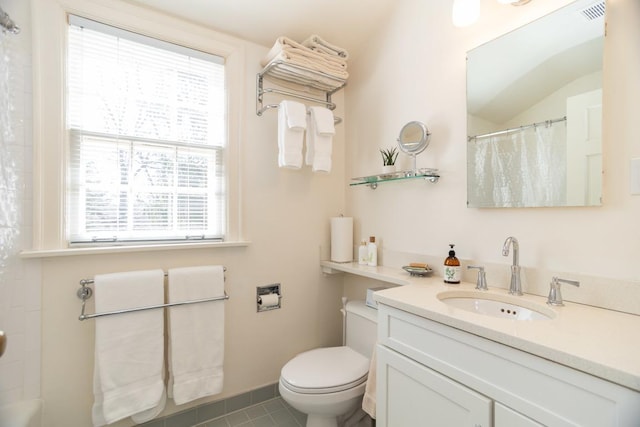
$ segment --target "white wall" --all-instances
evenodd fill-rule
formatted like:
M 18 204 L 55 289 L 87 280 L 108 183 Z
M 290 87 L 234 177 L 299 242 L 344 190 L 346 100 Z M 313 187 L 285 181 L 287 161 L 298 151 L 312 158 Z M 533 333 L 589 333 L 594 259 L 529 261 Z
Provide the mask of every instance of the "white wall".
M 29 2 L 17 0 L 2 1 L 2 7 L 21 29 L 20 34 L 0 34 L 4 48 L 0 61 L 5 61 L 1 68 L 9 72 L 0 76 L 1 115 L 0 126 L 2 137 L 0 171 L 2 178 L 0 182 L 0 301 L 0 330 L 4 330 L 8 338 L 7 352 L 0 360 L 0 405 L 40 397 L 40 381 L 41 313 L 39 260 L 22 260 L 19 256 L 20 251 L 31 246 L 31 152 L 32 146 L 31 121 L 31 62 L 30 11 Z M 5 99 L 5 91 L 11 94 Z M 3 121 L 6 117 L 9 121 L 8 125 Z M 4 109 L 9 104 L 10 110 Z
M 42 396 L 45 401 L 45 426 L 89 426 L 91 422 L 94 328 L 94 320 L 78 321 L 81 301 L 75 296 L 79 280 L 103 273 L 141 269 L 217 264 L 226 265 L 226 288 L 230 298 L 226 303 L 224 389 L 221 395 L 193 402 L 199 404 L 244 392 L 278 381 L 280 368 L 295 354 L 319 345 L 339 345 L 342 321 L 340 296 L 343 289 L 340 280 L 322 276 L 319 264 L 321 252 L 328 253 L 329 233 L 329 218 L 340 214 L 345 204 L 344 145 L 344 126 L 338 126 L 335 140 L 333 170 L 331 174 L 313 174 L 308 167 L 299 171 L 279 169 L 277 165 L 276 112 L 272 109 L 259 118 L 255 113 L 255 75 L 260 70 L 259 63 L 269 48 L 237 40 L 245 52 L 243 79 L 242 129 L 240 153 L 243 237 L 252 242 L 246 247 L 51 257 L 42 259 L 43 293 Z M 282 283 L 283 309 L 256 314 L 256 286 Z M 191 405 L 175 408 L 169 405 L 164 414 L 182 410 Z M 339 106 L 344 104 L 343 93 L 334 98 Z M 131 425 L 131 421 L 122 421 L 116 425 Z
M 635 117 L 640 105 L 640 32 L 640 3 L 636 0 L 608 0 L 607 5 L 608 34 L 605 42 L 604 93 L 604 207 L 591 208 L 473 209 L 466 208 L 466 161 L 465 52 L 472 48 L 553 10 L 569 1 L 537 0 L 521 7 L 506 6 L 494 1 L 482 1 L 481 19 L 475 25 L 462 29 L 453 27 L 450 20 L 451 2 L 439 1 L 400 0 L 385 26 L 377 29 L 376 36 L 367 46 L 367 52 L 355 59 L 347 92 L 348 141 L 347 176 L 357 176 L 378 173 L 380 165 L 378 147 L 393 144 L 403 124 L 410 120 L 423 120 L 433 132 L 430 145 L 418 158 L 418 167 L 438 167 L 443 178 L 435 185 L 420 181 L 382 184 L 374 192 L 362 186 L 350 189 L 347 196 L 348 213 L 356 218 L 356 237 L 374 235 L 379 236 L 386 251 L 399 251 L 432 256 L 440 263 L 446 256 L 449 243 L 455 243 L 459 256 L 464 259 L 507 266 L 511 260 L 502 257 L 501 248 L 506 236 L 516 236 L 520 242 L 520 261 L 526 272 L 537 270 L 594 276 L 628 281 L 640 287 L 638 261 L 640 253 L 640 196 L 631 196 L 629 185 L 629 159 L 640 156 L 640 122 Z M 550 277 L 540 277 L 546 287 Z M 473 275 L 467 272 L 466 279 L 473 280 Z

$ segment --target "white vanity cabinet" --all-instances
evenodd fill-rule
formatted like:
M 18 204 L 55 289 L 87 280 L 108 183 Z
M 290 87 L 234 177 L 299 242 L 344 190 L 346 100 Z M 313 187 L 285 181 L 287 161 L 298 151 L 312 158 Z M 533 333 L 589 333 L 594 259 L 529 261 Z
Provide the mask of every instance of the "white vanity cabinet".
M 578 426 L 583 427 L 640 427 L 640 393 L 627 388 L 499 343 L 380 303 L 378 316 L 377 379 L 377 427 L 453 426 L 488 427 Z
M 384 401 L 384 412 L 379 405 L 377 426 L 489 426 L 491 422 L 492 400 L 476 392 L 388 348 L 381 346 L 378 350 L 378 365 L 384 368 L 380 390 L 385 390 Z

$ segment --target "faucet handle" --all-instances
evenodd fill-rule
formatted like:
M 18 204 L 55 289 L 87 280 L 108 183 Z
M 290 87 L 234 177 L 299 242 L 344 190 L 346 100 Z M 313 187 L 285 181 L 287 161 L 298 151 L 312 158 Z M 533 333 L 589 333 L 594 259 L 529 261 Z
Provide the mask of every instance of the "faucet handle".
M 488 288 L 486 278 L 486 274 L 484 268 L 484 266 L 473 266 L 471 265 L 466 267 L 469 269 L 479 269 L 477 278 L 476 289 L 481 290 L 488 290 Z
M 564 306 L 563 299 L 561 293 L 561 283 L 564 283 L 579 287 L 579 282 L 574 280 L 564 279 L 554 276 L 551 281 L 550 285 L 550 289 L 548 297 L 547 304 L 555 306 Z

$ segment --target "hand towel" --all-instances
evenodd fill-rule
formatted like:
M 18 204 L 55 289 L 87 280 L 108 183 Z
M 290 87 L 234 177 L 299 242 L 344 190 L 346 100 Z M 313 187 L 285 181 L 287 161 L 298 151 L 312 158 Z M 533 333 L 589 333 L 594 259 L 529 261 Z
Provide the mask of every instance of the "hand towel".
M 335 126 L 334 117 L 332 111 L 327 108 L 315 106 L 316 107 L 310 107 L 310 111 L 311 115 L 314 119 L 315 129 L 316 133 L 323 136 L 333 136 L 335 133 Z
M 303 160 L 302 154 L 304 135 L 304 131 L 306 127 L 306 110 L 303 104 L 293 101 L 284 100 L 280 102 L 278 110 L 278 163 L 281 168 L 289 168 L 298 169 L 302 166 Z
M 335 131 L 333 113 L 328 108 L 315 106 L 308 109 L 310 113 L 308 117 L 305 159 L 306 165 L 311 165 L 314 172 L 331 172 L 332 164 L 331 158 L 332 154 L 332 142 Z
M 317 51 L 332 55 L 336 55 L 346 60 L 349 56 L 347 50 L 332 44 L 323 39 L 319 35 L 312 35 L 301 43 L 304 46 Z
M 362 408 L 365 412 L 375 419 L 376 417 L 376 392 L 377 370 L 376 353 L 377 343 L 372 350 L 372 356 L 370 362 L 370 366 L 367 381 L 365 388 L 365 393 L 363 397 Z
M 93 424 L 97 427 L 112 423 L 121 419 L 148 411 L 158 414 L 164 407 L 164 317 L 163 310 L 157 309 L 104 316 L 95 319 L 95 331 L 94 404 L 92 410 Z M 101 312 L 155 305 L 164 303 L 164 273 L 160 270 L 152 270 L 98 275 L 94 278 L 95 312 Z
M 220 393 L 223 386 L 224 332 L 224 300 L 176 306 L 168 308 L 169 348 L 169 378 L 168 395 L 179 405 L 204 397 Z M 195 300 L 216 297 L 224 295 L 224 272 L 222 266 L 203 266 L 197 267 L 170 269 L 168 273 L 168 301 L 173 302 Z

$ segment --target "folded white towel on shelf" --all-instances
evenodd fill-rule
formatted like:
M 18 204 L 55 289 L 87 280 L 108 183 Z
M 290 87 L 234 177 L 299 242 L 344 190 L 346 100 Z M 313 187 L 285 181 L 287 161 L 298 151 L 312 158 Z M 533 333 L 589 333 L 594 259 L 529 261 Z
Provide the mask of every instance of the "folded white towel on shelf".
M 302 166 L 303 160 L 302 152 L 303 148 L 304 132 L 307 126 L 306 109 L 304 105 L 298 102 L 288 100 L 284 100 L 280 102 L 278 110 L 278 163 L 280 168 L 287 168 L 298 169 Z
M 312 35 L 301 43 L 302 45 L 311 49 L 331 55 L 336 55 L 346 60 L 349 56 L 348 51 L 345 49 L 337 46 L 328 42 L 316 34 Z
M 311 68 L 315 65 L 334 71 L 338 73 L 342 72 L 346 72 L 347 66 L 347 60 L 341 57 L 313 50 L 285 36 L 282 36 L 277 38 L 273 46 L 261 62 L 261 65 L 264 66 L 280 55 L 282 59 L 296 60 L 305 61 L 305 64 Z
M 277 53 L 270 62 L 274 60 L 280 60 L 290 64 L 300 65 L 301 66 L 342 79 L 347 79 L 349 75 L 346 69 L 346 64 L 342 63 L 337 63 L 328 56 L 326 55 L 321 55 L 309 50 L 291 49 L 286 49 Z
M 334 91 L 344 85 L 344 78 L 334 78 L 303 70 L 290 65 L 285 62 L 281 62 L 277 67 L 271 69 L 267 77 L 276 77 L 279 84 L 286 87 L 290 86 L 288 83 L 292 82 L 300 86 L 293 87 L 294 90 L 308 92 L 313 95 L 312 90 L 308 89 L 310 82 L 313 82 L 313 87 L 323 91 Z M 280 60 L 275 58 L 274 62 Z
M 330 172 L 332 167 L 332 151 L 333 135 L 335 134 L 334 117 L 332 111 L 324 107 L 314 106 L 309 108 L 307 131 L 305 161 L 307 165 L 311 165 L 314 172 Z
M 168 395 L 179 405 L 204 397 L 220 393 L 223 387 L 224 335 L 224 300 L 176 306 L 168 308 L 169 350 L 169 378 Z M 168 299 L 170 303 L 224 296 L 224 271 L 222 266 L 201 266 L 194 267 L 170 269 L 168 273 Z
M 130 416 L 147 417 L 161 412 L 164 407 L 165 388 L 163 379 L 164 367 L 164 310 L 155 309 L 100 317 L 95 319 L 95 332 L 94 401 L 92 412 L 93 424 L 97 427 L 112 423 Z M 164 274 L 162 270 L 151 270 L 99 275 L 94 278 L 95 312 L 102 312 L 164 304 Z
M 320 84 L 329 84 L 328 90 L 334 89 L 340 87 L 344 84 L 344 80 L 348 79 L 347 64 L 345 59 L 334 55 L 330 55 L 310 49 L 286 37 L 279 37 L 272 48 L 266 56 L 261 62 L 262 67 L 277 62 L 290 65 L 291 70 L 285 69 L 283 73 L 290 74 L 298 80 L 305 81 L 307 85 L 309 80 L 320 80 Z M 301 70 L 293 66 L 303 67 L 311 71 Z M 273 71 L 269 74 L 274 75 Z

